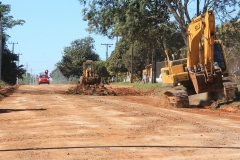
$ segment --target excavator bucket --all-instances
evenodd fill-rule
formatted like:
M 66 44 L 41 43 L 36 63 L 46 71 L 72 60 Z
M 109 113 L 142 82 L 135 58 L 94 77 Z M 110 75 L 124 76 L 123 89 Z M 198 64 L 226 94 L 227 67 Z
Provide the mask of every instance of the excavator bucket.
M 183 90 L 167 90 L 169 91 L 165 91 L 162 96 L 162 105 L 166 107 L 183 108 L 188 108 L 189 106 L 189 100 L 187 92 Z
M 95 84 L 100 84 L 101 80 L 101 78 L 99 77 L 85 77 L 86 79 L 86 84 L 90 84 L 88 85 Z
M 190 73 L 190 77 L 191 79 L 196 92 L 197 93 L 211 92 L 223 89 L 222 72 L 220 71 L 216 71 L 216 74 L 212 77 L 212 81 L 208 81 L 206 75 L 203 73 Z

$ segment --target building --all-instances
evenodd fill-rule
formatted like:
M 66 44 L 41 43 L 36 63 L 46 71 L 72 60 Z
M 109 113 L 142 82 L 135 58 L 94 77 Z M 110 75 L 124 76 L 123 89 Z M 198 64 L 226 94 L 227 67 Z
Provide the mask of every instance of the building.
M 161 62 L 156 62 L 156 81 L 159 82 L 158 78 L 160 78 L 161 70 L 161 68 L 165 67 L 167 65 L 165 63 L 167 62 L 163 61 Z M 145 66 L 145 68 L 142 72 L 142 78 L 144 74 L 147 74 L 149 78 L 150 83 L 153 76 L 152 75 L 153 71 L 152 73 L 152 64 L 148 64 L 150 65 Z

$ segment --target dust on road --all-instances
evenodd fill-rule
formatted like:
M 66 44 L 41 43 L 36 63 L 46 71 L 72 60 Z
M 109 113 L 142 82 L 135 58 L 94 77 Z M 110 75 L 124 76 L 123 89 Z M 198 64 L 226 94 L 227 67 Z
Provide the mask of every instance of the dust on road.
M 160 105 L 161 98 L 153 95 L 146 96 L 91 96 L 72 94 L 67 94 L 66 91 L 73 86 L 65 85 L 24 85 L 19 87 L 17 91 L 10 96 L 0 101 L 0 155 L 1 159 L 137 159 L 230 159 L 239 159 L 240 155 L 240 121 L 239 112 L 229 112 L 200 108 L 184 108 L 180 109 L 170 108 L 164 108 Z

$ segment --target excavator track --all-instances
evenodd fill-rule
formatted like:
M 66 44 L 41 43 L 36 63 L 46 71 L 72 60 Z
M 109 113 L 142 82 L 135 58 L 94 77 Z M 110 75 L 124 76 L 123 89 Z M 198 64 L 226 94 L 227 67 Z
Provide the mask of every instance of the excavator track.
M 186 108 L 189 107 L 189 100 L 187 92 L 183 90 L 167 90 L 169 91 L 165 91 L 162 96 L 162 105 L 166 107 L 182 108 Z

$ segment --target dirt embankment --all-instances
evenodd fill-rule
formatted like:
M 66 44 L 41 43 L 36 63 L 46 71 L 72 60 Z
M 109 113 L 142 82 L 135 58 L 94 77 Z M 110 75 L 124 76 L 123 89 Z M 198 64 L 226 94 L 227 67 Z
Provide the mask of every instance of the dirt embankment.
M 1 87 L 0 85 L 0 102 L 3 98 L 7 97 L 13 93 L 19 86 L 20 85 L 16 85 L 12 86 L 5 86 Z

